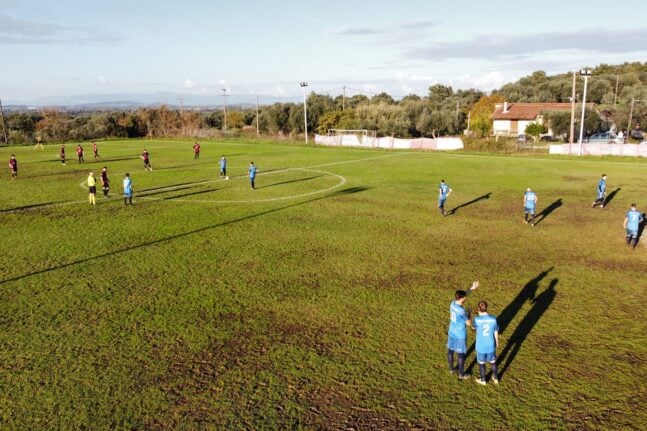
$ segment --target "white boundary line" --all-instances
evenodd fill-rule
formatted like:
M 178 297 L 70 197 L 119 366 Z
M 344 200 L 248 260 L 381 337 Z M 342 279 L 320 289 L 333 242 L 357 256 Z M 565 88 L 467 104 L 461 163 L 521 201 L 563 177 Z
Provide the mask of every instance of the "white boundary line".
M 435 154 L 446 157 L 467 158 L 489 158 L 502 159 L 514 161 L 533 161 L 556 162 L 567 162 L 590 163 L 637 166 L 642 167 L 647 167 L 647 163 L 632 163 L 628 162 L 604 160 L 574 159 L 563 159 L 540 157 L 535 158 L 527 157 L 502 156 L 490 155 L 469 154 L 447 153 L 442 153 L 438 152 L 432 154 Z M 422 154 L 428 154 L 427 152 Z M 410 152 L 409 154 L 414 154 Z

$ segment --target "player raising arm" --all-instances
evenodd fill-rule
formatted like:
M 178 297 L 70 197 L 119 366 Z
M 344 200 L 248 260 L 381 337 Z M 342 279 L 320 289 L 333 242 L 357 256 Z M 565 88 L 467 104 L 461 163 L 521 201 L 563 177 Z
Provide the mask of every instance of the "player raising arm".
M 467 378 L 464 372 L 465 357 L 467 352 L 466 344 L 467 330 L 471 323 L 467 312 L 463 306 L 469 293 L 479 286 L 479 281 L 474 281 L 472 285 L 468 291 L 458 290 L 455 293 L 455 300 L 451 302 L 449 309 L 450 311 L 450 320 L 448 334 L 447 352 L 448 356 L 448 362 L 450 373 L 454 374 L 454 352 L 458 357 L 458 375 L 459 379 L 463 380 Z

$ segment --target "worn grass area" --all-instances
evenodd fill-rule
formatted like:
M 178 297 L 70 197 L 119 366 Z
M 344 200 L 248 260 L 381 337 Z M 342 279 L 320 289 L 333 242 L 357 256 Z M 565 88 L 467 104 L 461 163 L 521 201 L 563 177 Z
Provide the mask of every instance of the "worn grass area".
M 641 301 L 646 291 L 647 240 L 632 252 L 625 247 L 622 221 L 631 201 L 645 209 L 645 161 L 581 160 L 399 152 L 307 147 L 258 141 L 204 142 L 201 160 L 194 161 L 190 141 L 132 141 L 100 142 L 102 161 L 62 166 L 56 159 L 58 147 L 0 149 L 2 161 L 15 151 L 20 163 L 20 179 L 11 182 L 5 169 L 0 178 L 0 233 L 4 246 L 0 261 L 0 429 L 130 430 L 259 429 L 560 429 L 585 430 L 634 429 L 645 421 L 647 347 Z M 483 387 L 451 377 L 446 369 L 447 308 L 456 288 L 466 288 L 476 278 L 482 285 L 467 305 L 486 299 L 501 325 L 501 385 Z M 118 195 L 90 207 L 82 184 L 89 169 L 97 171 L 108 165 L 114 193 L 119 193 L 122 174 L 131 172 L 135 188 L 135 206 L 126 208 Z M 521 198 L 528 184 L 538 192 L 540 210 L 547 208 L 534 229 L 522 223 Z M 605 210 L 589 208 L 600 173 L 608 173 L 610 191 L 618 190 Z M 447 207 L 456 210 L 444 219 L 436 212 L 437 183 L 444 177 L 454 190 Z M 251 159 L 262 169 L 252 192 L 244 174 Z M 219 181 L 217 161 L 223 153 L 228 156 L 230 181 Z M 145 173 L 138 157 L 146 145 L 155 171 Z

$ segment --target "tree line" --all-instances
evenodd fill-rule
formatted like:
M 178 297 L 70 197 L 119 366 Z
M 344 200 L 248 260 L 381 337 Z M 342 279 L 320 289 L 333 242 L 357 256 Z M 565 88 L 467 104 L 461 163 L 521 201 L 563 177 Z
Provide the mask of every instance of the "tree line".
M 438 84 L 430 86 L 426 96 L 409 95 L 397 100 L 385 92 L 372 96 L 335 97 L 313 93 L 307 97 L 308 131 L 325 135 L 329 129 L 366 129 L 376 131 L 378 136 L 415 137 L 431 137 L 460 134 L 468 128 L 475 136 L 489 136 L 492 125 L 491 116 L 495 104 L 503 102 L 570 102 L 572 87 L 572 75 L 568 73 L 550 76 L 541 70 L 488 94 L 476 89 L 455 90 L 450 86 Z M 10 143 L 32 143 L 38 135 L 46 142 L 84 140 L 107 138 L 178 137 L 204 138 L 218 136 L 225 124 L 224 111 L 203 112 L 187 109 L 179 110 L 164 105 L 129 111 L 99 112 L 71 112 L 48 108 L 32 112 L 10 112 L 5 114 L 5 123 Z M 633 106 L 631 130 L 637 127 L 647 115 L 647 63 L 626 63 L 622 65 L 601 65 L 593 69 L 587 92 L 587 102 L 596 103 L 596 109 L 588 113 L 585 119 L 586 131 L 608 130 L 614 124 L 620 129 L 627 129 L 632 102 Z M 304 133 L 304 108 L 302 103 L 278 103 L 260 107 L 258 118 L 256 108 L 242 109 L 229 108 L 227 112 L 227 131 L 248 130 L 269 135 L 294 137 Z M 570 121 L 570 112 L 546 112 L 546 116 L 556 134 L 567 133 Z M 576 90 L 577 100 L 581 100 L 583 81 L 577 78 Z

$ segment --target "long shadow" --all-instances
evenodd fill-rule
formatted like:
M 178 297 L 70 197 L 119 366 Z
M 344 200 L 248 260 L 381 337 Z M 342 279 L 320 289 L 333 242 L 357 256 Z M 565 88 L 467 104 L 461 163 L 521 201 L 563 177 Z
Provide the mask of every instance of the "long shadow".
M 499 332 L 500 336 L 504 332 L 511 322 L 516 316 L 525 303 L 534 299 L 540 283 L 555 267 L 552 267 L 540 273 L 523 286 L 516 296 L 497 316 L 497 322 L 499 326 Z M 470 374 L 477 361 L 473 358 L 466 370 Z M 475 344 L 473 341 L 467 352 L 466 357 L 467 357 L 475 350 Z
M 468 202 L 466 202 L 456 207 L 449 211 L 447 215 L 452 215 L 454 214 L 460 209 L 476 203 L 482 200 L 486 200 L 490 198 L 492 193 L 493 192 L 489 192 L 489 193 L 483 195 Z
M 621 191 L 621 188 L 617 188 L 617 189 L 608 194 L 604 201 L 604 205 L 605 207 L 612 201 L 619 191 Z
M 214 192 L 220 189 L 209 189 L 207 190 L 197 191 L 195 192 L 182 194 L 163 198 L 163 200 L 170 200 L 183 198 L 189 196 L 197 195 L 202 194 Z
M 66 202 L 67 201 L 56 201 L 54 202 L 43 203 L 37 204 L 32 204 L 18 207 L 3 209 L 0 210 L 0 213 L 16 212 L 28 210 L 58 204 Z
M 168 193 L 196 188 L 201 186 L 201 184 L 196 185 L 188 185 L 176 187 L 172 186 L 162 187 L 155 190 L 157 191 L 147 192 L 142 191 L 136 195 L 140 197 L 145 197 Z
M 640 224 L 636 240 L 636 246 L 639 244 L 644 231 L 646 226 L 647 226 L 647 213 L 644 213 L 642 214 L 643 218 L 643 223 Z
M 179 186 L 182 186 L 195 184 L 195 182 L 185 182 L 183 183 L 179 183 L 163 186 L 149 188 L 140 190 L 140 193 L 149 192 L 162 189 L 166 189 Z
M 43 174 L 29 175 L 23 176 L 20 178 L 27 179 L 57 176 L 68 176 L 75 175 L 83 173 L 87 174 L 88 171 L 93 170 L 90 168 L 88 169 L 76 169 L 58 172 L 49 173 Z
M 554 300 L 557 294 L 555 287 L 560 281 L 556 278 L 550 281 L 549 287 L 530 302 L 534 304 L 509 338 L 506 346 L 497 359 L 498 364 L 504 364 L 500 367 L 499 374 L 499 379 L 505 374 L 508 368 L 515 358 L 524 342 L 535 325 L 550 306 Z
M 218 223 L 162 238 L 156 240 L 143 242 L 139 244 L 84 258 L 46 268 L 1 280 L 0 285 L 16 281 L 33 276 L 47 273 L 98 259 L 128 252 L 159 244 L 170 242 L 177 239 L 242 222 L 285 210 L 310 203 L 329 198 L 358 193 L 369 189 L 366 187 L 349 187 L 330 194 L 314 198 L 300 202 L 251 214 L 246 216 Z
M 563 205 L 562 199 L 560 197 L 559 199 L 550 204 L 549 206 L 545 208 L 536 216 L 535 225 L 539 224 L 542 221 L 547 217 L 554 211 L 559 208 Z
M 255 187 L 258 189 L 267 188 L 282 185 L 293 183 L 306 181 L 318 178 L 324 176 L 322 175 L 315 175 L 317 176 L 312 176 L 310 177 L 292 180 L 285 181 L 271 184 L 260 187 Z

